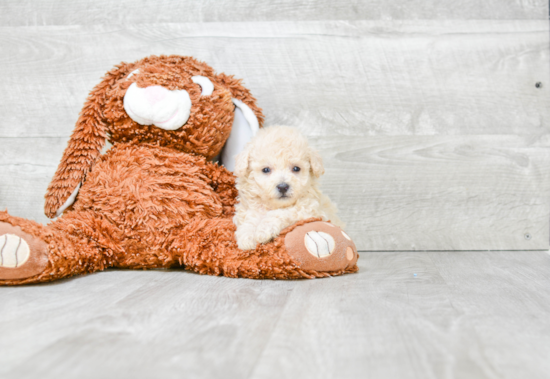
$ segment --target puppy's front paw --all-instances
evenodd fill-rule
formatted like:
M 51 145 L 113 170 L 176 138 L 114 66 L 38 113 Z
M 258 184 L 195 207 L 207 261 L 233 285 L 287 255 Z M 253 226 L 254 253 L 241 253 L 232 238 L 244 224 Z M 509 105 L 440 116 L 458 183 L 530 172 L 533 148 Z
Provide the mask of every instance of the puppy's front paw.
M 257 226 L 255 234 L 255 238 L 257 242 L 262 243 L 266 243 L 270 241 L 274 238 L 279 235 L 281 229 L 275 223 L 262 222 Z
M 251 250 L 255 248 L 256 246 L 256 242 L 253 235 L 252 234 L 244 233 L 237 231 L 236 236 L 237 244 L 240 250 Z
M 256 246 L 256 245 L 255 241 L 251 239 L 251 240 L 242 241 L 238 242 L 238 245 L 239 249 L 244 250 L 253 250 Z
M 263 244 L 268 242 L 272 240 L 273 238 L 273 236 L 269 232 L 265 230 L 261 230 L 256 232 L 256 239 L 258 242 Z

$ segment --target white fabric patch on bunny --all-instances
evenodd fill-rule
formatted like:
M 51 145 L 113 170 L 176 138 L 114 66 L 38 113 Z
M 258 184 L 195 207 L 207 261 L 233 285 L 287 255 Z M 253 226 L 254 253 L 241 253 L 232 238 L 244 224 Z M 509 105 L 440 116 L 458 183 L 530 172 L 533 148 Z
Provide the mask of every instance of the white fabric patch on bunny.
M 67 208 L 73 204 L 75 200 L 80 188 L 82 183 L 79 183 L 75 189 L 71 194 L 64 204 L 58 209 L 55 215 L 55 217 L 59 217 Z
M 234 119 L 230 135 L 221 153 L 221 162 L 229 171 L 234 172 L 236 161 L 236 156 L 242 151 L 246 145 L 259 130 L 259 123 L 257 118 L 253 111 L 248 106 L 238 99 L 232 99 L 233 103 L 236 105 Z
M 190 116 L 191 102 L 188 92 L 184 90 L 169 90 L 161 86 L 152 86 L 144 88 L 139 88 L 135 82 L 128 89 L 124 97 L 124 109 L 131 119 L 142 125 L 154 125 L 165 130 L 177 130 L 185 124 Z
M 209 96 L 213 93 L 214 87 L 213 83 L 211 82 L 209 78 L 202 76 L 194 76 L 191 78 L 193 82 L 201 86 L 202 92 L 201 91 L 201 96 Z

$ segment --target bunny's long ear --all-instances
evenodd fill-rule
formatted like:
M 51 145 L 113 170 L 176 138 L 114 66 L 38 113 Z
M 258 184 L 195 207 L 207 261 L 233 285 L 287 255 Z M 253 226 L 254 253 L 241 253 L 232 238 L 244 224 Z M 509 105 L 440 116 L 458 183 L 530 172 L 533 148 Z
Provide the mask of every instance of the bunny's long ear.
M 241 80 L 236 79 L 232 76 L 221 74 L 217 78 L 231 91 L 233 98 L 233 103 L 236 105 L 234 119 L 230 135 L 225 144 L 221 154 L 221 163 L 229 170 L 233 172 L 236 168 L 236 156 L 243 151 L 246 145 L 256 133 L 263 124 L 264 117 L 261 110 L 256 104 L 256 99 L 251 95 L 249 90 L 242 86 Z
M 87 99 L 57 170 L 47 190 L 45 197 L 45 215 L 50 218 L 57 217 L 74 202 L 79 189 L 87 174 L 91 170 L 103 147 L 106 139 L 106 125 L 102 111 L 105 101 L 106 93 L 117 80 L 128 73 L 128 65 L 122 64 L 106 74 L 102 81 L 93 89 Z

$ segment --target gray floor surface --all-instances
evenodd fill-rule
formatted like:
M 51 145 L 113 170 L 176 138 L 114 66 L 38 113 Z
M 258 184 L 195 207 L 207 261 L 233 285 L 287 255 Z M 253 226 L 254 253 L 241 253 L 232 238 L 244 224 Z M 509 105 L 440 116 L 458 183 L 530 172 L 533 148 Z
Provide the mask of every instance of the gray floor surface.
M 129 271 L 113 270 L 39 286 L 0 288 L 0 375 L 3 379 L 22 378 L 394 378 L 549 378 L 550 372 L 550 257 L 547 251 L 479 252 L 428 252 L 362 253 L 357 274 L 317 280 L 287 281 L 261 281 L 203 276 L 183 271 Z

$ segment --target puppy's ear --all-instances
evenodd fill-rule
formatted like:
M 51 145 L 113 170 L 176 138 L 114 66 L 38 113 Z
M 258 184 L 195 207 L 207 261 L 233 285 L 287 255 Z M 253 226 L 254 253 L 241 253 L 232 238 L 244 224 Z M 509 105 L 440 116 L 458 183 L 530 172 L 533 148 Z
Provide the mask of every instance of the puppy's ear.
M 320 154 L 315 150 L 310 148 L 309 151 L 309 157 L 311 170 L 314 176 L 318 178 L 319 177 L 324 174 L 325 170 L 324 169 L 322 158 Z
M 242 177 L 246 176 L 248 169 L 249 165 L 250 145 L 248 144 L 242 152 L 241 152 L 236 156 L 234 174 L 238 177 Z

